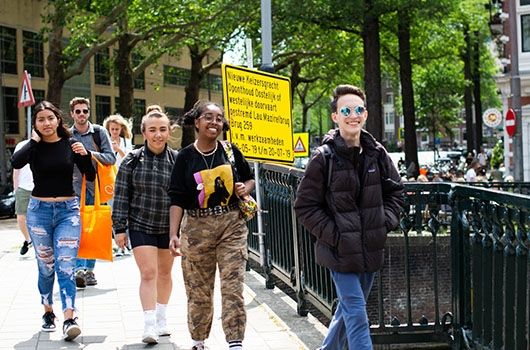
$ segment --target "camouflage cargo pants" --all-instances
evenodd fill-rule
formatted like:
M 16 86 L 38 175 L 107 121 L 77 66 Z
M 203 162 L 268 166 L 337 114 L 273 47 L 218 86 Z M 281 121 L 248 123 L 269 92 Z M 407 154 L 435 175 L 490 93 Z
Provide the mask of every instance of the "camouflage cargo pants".
M 201 218 L 185 215 L 182 224 L 181 236 L 182 266 L 184 280 L 188 301 L 188 325 L 191 337 L 195 340 L 205 340 L 209 335 L 212 323 L 213 313 L 213 295 L 216 266 L 219 270 L 222 300 L 222 323 L 225 336 L 227 341 L 236 340 L 243 340 L 246 323 L 246 313 L 243 295 L 245 266 L 248 257 L 247 248 L 247 240 L 248 230 L 243 220 L 239 218 L 239 210 L 233 210 L 227 213 L 217 216 L 213 215 Z

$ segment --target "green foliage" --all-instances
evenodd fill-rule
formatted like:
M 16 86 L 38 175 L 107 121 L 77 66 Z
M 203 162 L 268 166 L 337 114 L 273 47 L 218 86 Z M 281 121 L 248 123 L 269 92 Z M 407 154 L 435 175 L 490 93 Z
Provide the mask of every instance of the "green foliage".
M 494 169 L 498 169 L 504 161 L 504 146 L 502 140 L 499 140 L 495 145 L 492 151 L 490 162 L 491 167 Z

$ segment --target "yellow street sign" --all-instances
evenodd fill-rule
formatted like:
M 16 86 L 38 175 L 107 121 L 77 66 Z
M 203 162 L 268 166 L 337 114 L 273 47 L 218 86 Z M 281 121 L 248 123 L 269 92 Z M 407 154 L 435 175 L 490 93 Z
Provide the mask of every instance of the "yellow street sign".
M 309 155 L 309 133 L 305 132 L 307 133 L 294 133 L 293 136 L 294 143 L 293 146 L 293 150 L 295 157 L 308 157 Z
M 234 143 L 242 152 L 247 159 L 259 161 L 269 161 L 292 164 L 294 160 L 290 87 L 290 80 L 284 77 L 260 71 L 231 65 L 223 64 L 222 71 L 223 92 L 225 112 L 230 125 L 230 129 L 227 134 L 229 141 Z

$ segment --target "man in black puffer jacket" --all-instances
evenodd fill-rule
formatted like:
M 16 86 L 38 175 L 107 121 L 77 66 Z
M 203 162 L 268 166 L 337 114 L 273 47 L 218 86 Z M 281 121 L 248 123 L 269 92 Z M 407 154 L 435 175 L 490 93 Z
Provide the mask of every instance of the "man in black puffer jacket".
M 316 263 L 331 270 L 339 301 L 321 350 L 343 350 L 347 343 L 350 350 L 372 349 L 369 326 L 366 310 L 366 303 L 372 284 L 375 272 L 382 267 L 387 233 L 398 226 L 400 213 L 403 202 L 403 188 L 399 174 L 383 146 L 370 134 L 362 129 L 368 114 L 365 105 L 365 94 L 358 88 L 351 85 L 340 85 L 335 88 L 331 103 L 332 119 L 339 126 L 325 135 L 323 142 L 331 151 L 331 156 L 326 156 L 321 146 L 308 165 L 297 192 L 295 207 L 297 217 L 316 239 L 315 246 Z

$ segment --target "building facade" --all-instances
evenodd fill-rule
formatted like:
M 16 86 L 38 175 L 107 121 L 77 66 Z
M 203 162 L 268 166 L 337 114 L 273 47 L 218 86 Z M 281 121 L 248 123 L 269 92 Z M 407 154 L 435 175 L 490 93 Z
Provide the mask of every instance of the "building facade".
M 46 61 L 48 53 L 48 44 L 42 40 L 40 33 L 42 26 L 41 15 L 46 7 L 46 1 L 32 0 L 0 0 L 0 105 L 0 116 L 3 120 L 7 147 L 11 148 L 26 136 L 26 109 L 17 107 L 20 91 L 25 70 L 30 74 L 33 93 L 37 102 L 45 98 L 47 85 Z M 145 107 L 153 103 L 162 106 L 170 117 L 176 118 L 183 114 L 185 90 L 189 77 L 189 68 L 191 64 L 188 54 L 184 49 L 177 58 L 167 55 L 162 56 L 157 63 L 150 66 L 134 80 L 134 113 L 133 118 L 134 144 L 142 144 L 142 139 L 139 128 L 141 118 L 145 113 Z M 115 53 L 116 47 L 110 47 L 99 52 L 92 58 L 83 73 L 66 81 L 62 92 L 61 109 L 68 112 L 68 101 L 75 96 L 89 97 L 91 102 L 91 121 L 100 123 L 110 114 L 119 113 L 119 90 L 114 71 L 109 65 Z M 221 72 L 218 68 L 210 73 L 201 86 L 201 98 L 213 100 L 222 103 L 222 93 Z M 177 128 L 171 137 L 171 146 L 179 148 L 181 130 Z M 133 61 L 140 59 L 133 56 Z

